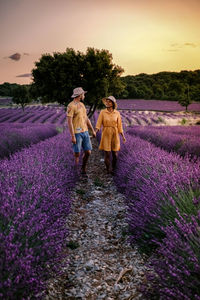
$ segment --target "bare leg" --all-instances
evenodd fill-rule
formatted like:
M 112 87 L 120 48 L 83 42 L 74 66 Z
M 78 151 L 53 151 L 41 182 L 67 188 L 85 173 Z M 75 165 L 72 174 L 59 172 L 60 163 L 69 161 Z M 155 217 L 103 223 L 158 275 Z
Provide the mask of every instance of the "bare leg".
M 79 152 L 75 152 L 74 154 L 75 160 L 74 169 L 75 173 L 79 174 L 78 173 L 79 160 L 80 154 Z
M 112 151 L 112 173 L 114 173 L 116 167 L 117 159 L 118 152 L 116 151 Z
M 109 171 L 110 167 L 110 151 L 104 151 L 104 160 L 106 167 L 106 168 L 108 175 L 109 173 L 110 169 Z
M 91 151 L 89 150 L 87 151 L 85 151 L 83 156 L 82 171 L 83 172 L 85 173 L 86 171 L 86 165 L 88 161 L 89 157 L 91 153 Z
M 75 152 L 74 154 L 75 160 L 75 165 L 78 166 L 79 162 L 80 153 L 79 152 Z

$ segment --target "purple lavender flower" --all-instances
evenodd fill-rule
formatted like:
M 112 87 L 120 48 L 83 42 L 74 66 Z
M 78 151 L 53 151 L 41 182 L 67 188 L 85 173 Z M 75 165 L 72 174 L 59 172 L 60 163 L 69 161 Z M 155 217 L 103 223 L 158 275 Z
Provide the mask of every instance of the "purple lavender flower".
M 14 152 L 18 151 L 24 147 L 37 143 L 42 140 L 55 136 L 58 132 L 56 129 L 55 125 L 52 124 L 38 125 L 16 124 L 16 123 L 12 125 L 12 124 L 5 123 L 0 125 L 0 131 L 1 129 L 0 138 L 0 158 L 7 157 L 14 153 Z
M 69 133 L 65 132 L 49 139 L 41 142 L 14 154 L 9 160 L 5 159 L 0 161 L 0 242 L 1 247 L 0 264 L 0 293 L 4 299 L 26 299 L 33 298 L 44 289 L 47 281 L 53 273 L 57 274 L 61 272 L 63 264 L 67 264 L 66 258 L 63 250 L 66 244 L 68 233 L 66 226 L 66 219 L 70 211 L 70 206 L 71 202 L 70 193 L 75 183 L 76 179 L 73 166 L 73 156 L 72 154 Z
M 198 205 L 200 202 L 200 197 L 197 199 L 195 196 L 193 200 L 194 205 Z
M 121 109 L 141 110 L 157 111 L 155 110 L 162 111 L 182 111 L 183 109 L 183 107 L 176 101 L 172 101 L 154 100 L 134 99 L 119 99 L 117 100 L 118 108 Z M 200 104 L 198 103 L 193 103 L 191 104 L 190 104 L 188 109 L 191 111 L 200 111 Z
M 138 244 L 141 250 L 150 253 L 157 249 L 156 253 L 151 260 L 151 264 L 154 268 L 155 279 L 154 298 L 157 293 L 159 299 L 198 299 L 200 282 L 199 274 L 200 266 L 200 255 L 199 251 L 200 239 L 200 224 L 199 203 L 194 202 L 194 197 L 199 199 L 200 191 L 200 160 L 193 161 L 188 157 L 181 158 L 180 156 L 174 153 L 169 153 L 142 139 L 132 134 L 127 134 L 127 143 L 123 145 L 119 154 L 117 170 L 114 180 L 119 191 L 125 194 L 126 198 L 126 204 L 128 209 L 127 218 L 130 230 L 130 242 Z

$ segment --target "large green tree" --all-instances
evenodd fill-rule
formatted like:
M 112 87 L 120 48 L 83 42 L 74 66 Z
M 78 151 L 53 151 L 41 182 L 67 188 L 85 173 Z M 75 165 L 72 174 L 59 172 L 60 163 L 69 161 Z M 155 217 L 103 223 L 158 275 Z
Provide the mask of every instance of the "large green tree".
M 32 69 L 33 81 L 33 85 L 32 89 L 36 92 L 38 97 L 41 97 L 43 102 L 49 102 L 56 101 L 62 104 L 66 105 L 72 93 L 72 89 L 77 86 L 81 85 L 82 81 L 81 67 L 83 58 L 81 53 L 69 48 L 63 53 L 57 53 L 57 52 L 52 55 L 48 54 L 43 54 L 39 61 L 35 63 L 36 68 Z
M 24 110 L 26 105 L 31 102 L 31 99 L 29 95 L 29 88 L 27 86 L 23 85 L 18 85 L 13 91 L 12 95 L 13 97 L 12 99 L 14 103 L 19 104 L 20 104 L 24 112 Z
M 101 106 L 101 101 L 102 97 L 112 94 L 117 97 L 121 93 L 125 86 L 120 80 L 120 77 L 124 70 L 112 62 L 112 54 L 105 50 L 100 50 L 92 48 L 88 48 L 85 54 L 79 51 L 69 48 L 68 47 L 64 53 L 43 54 L 39 61 L 35 63 L 36 67 L 32 70 L 34 91 L 37 91 L 37 96 L 42 98 L 43 102 L 55 101 L 66 106 L 71 100 L 72 91 L 76 87 L 81 86 L 88 91 L 85 101 L 90 108 L 89 113 L 90 117 L 93 114 L 96 108 Z
M 83 84 L 88 92 L 88 96 L 86 98 L 86 103 L 90 106 L 89 113 L 90 117 L 94 112 L 97 107 L 101 107 L 102 103 L 101 101 L 103 97 L 108 96 L 110 93 L 117 97 L 121 93 L 125 86 L 120 80 L 120 76 L 124 70 L 120 67 L 112 63 L 112 55 L 109 51 L 105 50 L 100 50 L 92 48 L 88 48 L 86 54 L 84 55 L 83 76 Z

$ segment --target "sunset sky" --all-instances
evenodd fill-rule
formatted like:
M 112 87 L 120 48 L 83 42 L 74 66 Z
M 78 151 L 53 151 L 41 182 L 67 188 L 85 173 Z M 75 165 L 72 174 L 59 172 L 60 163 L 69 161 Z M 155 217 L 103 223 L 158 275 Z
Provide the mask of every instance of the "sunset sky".
M 122 75 L 133 75 L 141 73 L 146 73 L 150 74 L 162 71 L 175 71 L 200 69 L 200 0 L 0 0 L 0 83 L 6 82 L 23 84 L 31 82 L 30 72 L 34 67 L 34 62 L 39 60 L 43 53 L 64 52 L 68 47 L 85 52 L 88 46 L 100 49 L 108 49 L 112 54 L 114 63 L 123 67 L 125 71 Z

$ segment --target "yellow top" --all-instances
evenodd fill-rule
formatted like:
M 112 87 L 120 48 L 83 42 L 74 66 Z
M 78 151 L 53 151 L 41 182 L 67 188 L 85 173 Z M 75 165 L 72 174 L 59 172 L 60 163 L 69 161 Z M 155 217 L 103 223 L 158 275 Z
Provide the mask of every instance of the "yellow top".
M 79 102 L 80 103 L 76 103 L 73 101 L 69 103 L 67 107 L 67 117 L 72 117 L 72 122 L 74 130 L 74 133 L 78 133 L 88 131 L 87 122 L 87 114 L 86 109 L 83 103 Z
M 120 113 L 116 110 L 112 112 L 110 112 L 106 109 L 100 111 L 100 113 L 96 124 L 96 129 L 97 127 L 100 131 L 101 126 L 103 126 L 103 129 L 99 148 L 100 150 L 109 151 L 119 151 L 120 149 L 120 142 L 119 133 L 123 133 L 123 131 L 121 117 Z

